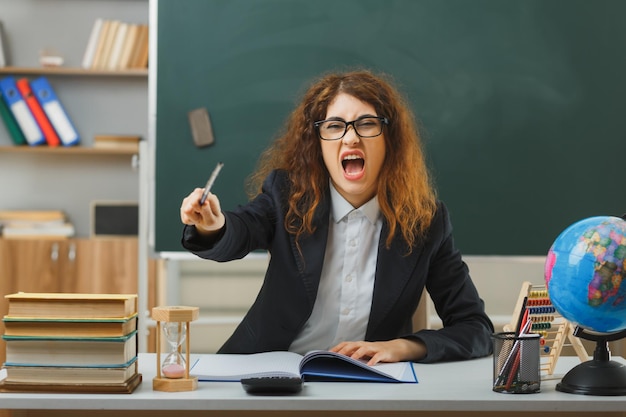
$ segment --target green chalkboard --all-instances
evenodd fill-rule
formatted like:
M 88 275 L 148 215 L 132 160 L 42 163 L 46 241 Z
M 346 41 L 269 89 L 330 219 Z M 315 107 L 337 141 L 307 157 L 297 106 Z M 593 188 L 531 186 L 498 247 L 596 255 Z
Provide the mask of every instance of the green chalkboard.
M 620 215 L 626 211 L 626 0 L 214 0 L 158 0 L 156 75 L 156 144 L 154 212 L 154 251 L 182 251 L 179 209 L 182 199 L 195 187 L 202 187 L 218 160 L 226 163 L 213 189 L 221 199 L 223 209 L 233 208 L 247 200 L 244 190 L 245 178 L 254 170 L 258 154 L 275 138 L 309 80 L 326 71 L 365 67 L 391 74 L 408 98 L 421 125 L 429 162 L 440 197 L 450 208 L 457 244 L 465 254 L 504 255 L 544 255 L 559 232 L 575 221 L 592 215 Z M 188 111 L 205 106 L 211 115 L 215 144 L 199 148 L 193 142 L 187 117 Z

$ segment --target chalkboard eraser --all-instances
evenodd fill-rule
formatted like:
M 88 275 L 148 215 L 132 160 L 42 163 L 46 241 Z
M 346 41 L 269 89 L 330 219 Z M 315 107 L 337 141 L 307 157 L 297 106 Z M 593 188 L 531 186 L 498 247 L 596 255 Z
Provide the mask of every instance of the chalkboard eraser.
M 203 147 L 211 145 L 214 143 L 214 139 L 210 117 L 206 108 L 199 108 L 189 111 L 188 116 L 189 122 L 194 143 L 197 147 Z

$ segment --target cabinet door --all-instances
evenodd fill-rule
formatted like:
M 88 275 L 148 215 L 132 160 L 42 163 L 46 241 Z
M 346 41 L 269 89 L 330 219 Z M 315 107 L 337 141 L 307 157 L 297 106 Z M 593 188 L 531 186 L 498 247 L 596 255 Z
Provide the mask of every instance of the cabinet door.
M 73 280 L 65 282 L 63 290 L 67 292 L 94 293 L 137 293 L 138 269 L 138 240 L 134 238 L 95 238 L 93 239 L 73 239 L 76 245 L 76 255 L 74 260 L 66 265 L 67 277 L 71 276 Z
M 65 255 L 67 251 L 69 241 L 65 239 L 55 240 L 41 239 L 0 239 L 1 253 L 2 291 L 6 294 L 20 291 L 27 292 L 57 292 L 61 291 L 58 275 Z
M 68 250 L 69 240 L 9 239 L 0 239 L 0 315 L 5 316 L 8 311 L 8 304 L 3 295 L 19 292 L 58 292 L 62 291 L 61 281 L 58 277 Z M 5 343 L 0 339 L 0 359 L 3 363 L 5 359 Z M 4 334 L 4 325 L 0 320 L 0 333 Z

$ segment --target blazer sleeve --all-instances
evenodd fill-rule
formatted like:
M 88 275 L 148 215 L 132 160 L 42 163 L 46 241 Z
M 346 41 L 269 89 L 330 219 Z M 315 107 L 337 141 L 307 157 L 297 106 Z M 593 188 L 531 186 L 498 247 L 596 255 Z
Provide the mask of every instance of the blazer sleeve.
M 430 363 L 445 360 L 458 360 L 486 356 L 492 353 L 492 346 L 491 335 L 494 331 L 493 324 L 485 312 L 484 303 L 471 279 L 467 265 L 463 261 L 460 252 L 455 246 L 452 234 L 452 227 L 447 210 L 444 205 L 440 203 L 441 216 L 437 216 L 436 221 L 440 223 L 434 226 L 442 229 L 441 242 L 433 253 L 427 278 L 426 286 L 435 308 L 442 321 L 443 328 L 435 330 L 420 330 L 412 336 L 426 343 L 428 354 L 420 362 Z
M 270 250 L 277 226 L 282 226 L 280 213 L 281 211 L 279 202 L 282 197 L 280 191 L 283 187 L 285 179 L 282 172 L 275 171 L 268 176 L 263 185 L 262 192 L 250 202 L 231 211 L 223 211 L 225 218 L 225 226 L 219 235 L 207 237 L 198 233 L 194 226 L 185 225 L 181 243 L 184 248 L 202 258 L 209 259 L 220 262 L 224 262 L 242 258 L 251 252 L 257 250 Z

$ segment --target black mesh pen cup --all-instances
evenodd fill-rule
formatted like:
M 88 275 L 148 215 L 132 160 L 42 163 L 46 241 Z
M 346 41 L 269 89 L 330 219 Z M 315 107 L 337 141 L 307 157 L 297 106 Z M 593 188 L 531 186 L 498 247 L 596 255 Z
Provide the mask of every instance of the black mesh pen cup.
M 493 391 L 505 393 L 534 393 L 540 391 L 540 335 L 532 333 L 518 336 L 513 332 L 493 333 Z

